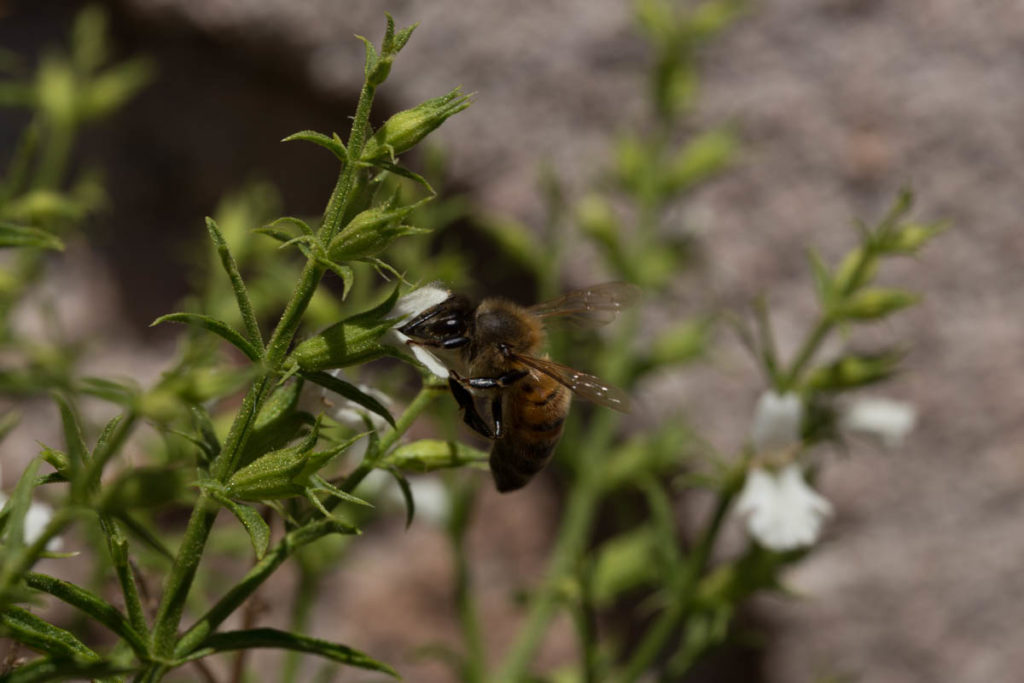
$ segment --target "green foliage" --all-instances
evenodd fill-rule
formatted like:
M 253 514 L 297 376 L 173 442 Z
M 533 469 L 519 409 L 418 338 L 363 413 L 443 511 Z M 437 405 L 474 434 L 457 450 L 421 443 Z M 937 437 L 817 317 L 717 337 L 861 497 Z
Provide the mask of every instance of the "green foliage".
M 458 89 L 392 116 L 376 131 L 369 124 L 372 102 L 414 29 L 397 30 L 389 16 L 380 48 L 366 39 L 365 80 L 348 135 L 303 130 L 284 139 L 310 142 L 332 153 L 339 175 L 321 218 L 280 216 L 276 192 L 256 183 L 226 198 L 206 223 L 208 237 L 188 300 L 153 323 L 183 323 L 177 355 L 153 386 L 81 375 L 78 348 L 58 335 L 45 341 L 23 337 L 9 314 L 47 274 L 48 261 L 103 202 L 95 177 L 66 178 L 73 136 L 85 123 L 111 114 L 145 83 L 152 69 L 140 60 L 110 64 L 103 13 L 89 8 L 76 20 L 70 52 L 45 57 L 31 80 L 0 83 L 0 103 L 30 108 L 33 116 L 0 187 L 0 245 L 15 255 L 11 272 L 0 275 L 0 334 L 1 392 L 52 396 L 61 420 L 63 443 L 41 447 L 0 511 L 0 633 L 42 656 L 0 674 L 4 682 L 90 678 L 155 682 L 206 656 L 268 647 L 286 651 L 282 679 L 295 681 L 301 654 L 397 677 L 393 668 L 356 649 L 305 635 L 320 583 L 366 526 L 381 495 L 363 480 L 376 469 L 391 474 L 406 505 L 406 525 L 415 519 L 418 473 L 444 478 L 447 495 L 444 521 L 453 554 L 455 604 L 464 646 L 447 654 L 460 680 L 517 682 L 525 680 L 607 681 L 678 680 L 708 653 L 732 640 L 735 613 L 758 592 L 782 590 L 780 573 L 811 549 L 771 550 L 753 539 L 731 555 L 717 544 L 752 469 L 807 460 L 809 446 L 838 437 L 836 394 L 892 377 L 906 353 L 899 344 L 845 350 L 836 358 L 816 359 L 828 335 L 884 320 L 918 302 L 918 294 L 877 282 L 884 260 L 916 253 L 945 226 L 911 221 L 908 191 L 874 227 L 859 226 L 859 243 L 834 267 L 811 250 L 808 260 L 821 311 L 793 359 L 779 357 L 767 297 L 755 301 L 752 318 L 706 310 L 647 334 L 637 310 L 626 311 L 603 338 L 550 326 L 550 356 L 628 390 L 703 357 L 716 341 L 719 320 L 730 319 L 776 393 L 794 393 L 806 410 L 797 444 L 784 452 L 720 454 L 679 413 L 633 433 L 615 411 L 573 405 L 553 466 L 565 496 L 547 569 L 523 600 L 525 619 L 494 667 L 484 648 L 472 564 L 466 549 L 476 491 L 489 455 L 454 438 L 453 409 L 441 407 L 449 437 L 402 442 L 407 431 L 449 392 L 430 378 L 400 412 L 385 394 L 334 371 L 389 357 L 413 361 L 393 344 L 406 278 L 464 286 L 470 258 L 445 241 L 445 230 L 457 220 L 472 224 L 545 300 L 566 289 L 565 251 L 586 240 L 611 278 L 641 285 L 649 305 L 667 306 L 670 287 L 697 257 L 693 239 L 670 216 L 697 186 L 728 170 L 741 151 L 741 132 L 725 125 L 699 131 L 685 120 L 699 96 L 699 48 L 741 14 L 741 1 L 636 0 L 636 22 L 651 48 L 650 119 L 617 136 L 612 159 L 580 198 L 569 197 L 551 171 L 541 181 L 549 212 L 541 237 L 512 217 L 480 214 L 464 197 L 433 201 L 444 175 L 435 156 L 421 176 L 398 159 L 472 100 Z M 114 576 L 120 595 L 112 600 L 103 581 L 80 585 L 32 571 L 50 543 L 72 526 L 102 542 L 91 557 L 97 577 Z M 256 627 L 247 611 L 242 630 L 221 630 L 285 562 L 299 569 L 289 630 Z M 579 660 L 555 672 L 535 671 L 534 658 L 554 617 L 564 610 L 574 618 Z M 33 612 L 44 597 L 58 599 L 117 638 L 114 648 L 93 647 L 91 639 L 43 620 Z M 708 518 L 680 524 L 680 499 L 696 491 L 713 502 Z M 43 527 L 29 530 L 25 521 L 40 489 L 56 503 Z M 222 551 L 251 561 L 250 544 L 256 561 L 239 577 L 208 560 Z M 85 401 L 118 412 L 103 425 L 83 418 Z M 145 578 L 161 575 L 154 614 L 144 610 Z M 166 510 L 189 513 L 186 527 L 170 531 L 159 515 Z M 0 438 L 17 424 L 12 415 L 0 418 Z M 333 276 L 341 282 L 340 297 L 321 284 Z M 377 275 L 397 276 L 398 284 L 377 285 Z M 144 462 L 124 458 L 129 441 Z M 609 624 L 598 617 L 612 612 L 628 615 Z M 222 507 L 228 522 L 214 528 Z

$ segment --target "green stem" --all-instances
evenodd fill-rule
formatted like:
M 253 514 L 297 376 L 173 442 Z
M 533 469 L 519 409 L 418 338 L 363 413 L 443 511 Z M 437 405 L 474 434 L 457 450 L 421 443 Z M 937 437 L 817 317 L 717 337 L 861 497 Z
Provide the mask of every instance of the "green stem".
M 821 343 L 831 330 L 834 324 L 830 317 L 826 315 L 819 320 L 811 334 L 805 341 L 797 355 L 790 370 L 786 375 L 781 390 L 786 391 L 793 390 L 800 376 L 819 348 Z
M 508 683 L 518 683 L 523 680 L 534 653 L 546 635 L 547 628 L 558 607 L 558 586 L 566 575 L 572 571 L 573 565 L 584 550 L 596 508 L 597 488 L 590 480 L 590 475 L 583 475 L 571 491 L 566 510 L 545 578 L 532 601 L 525 621 L 502 666 L 492 680 Z
M 189 654 L 198 647 L 207 636 L 211 633 L 255 592 L 294 551 L 326 535 L 336 531 L 336 522 L 331 519 L 323 519 L 290 532 L 257 563 L 236 586 L 231 589 L 190 628 L 183 634 L 174 650 L 174 656 L 178 659 Z
M 466 535 L 468 530 L 470 515 L 474 502 L 476 487 L 464 481 L 459 488 L 450 491 L 452 500 L 448 530 L 451 541 L 453 562 L 455 569 L 455 600 L 462 635 L 466 650 L 461 679 L 466 683 L 482 683 L 485 679 L 485 651 L 481 636 L 483 630 L 481 626 L 472 588 L 472 578 L 466 544 Z
M 728 487 L 721 495 L 710 523 L 700 541 L 688 559 L 687 568 L 680 580 L 676 598 L 660 615 L 647 632 L 639 645 L 634 651 L 619 682 L 626 683 L 634 681 L 644 673 L 664 647 L 667 641 L 688 611 L 698 584 L 706 569 L 721 527 L 734 497 L 739 490 L 735 487 Z
M 130 624 L 140 634 L 148 634 L 149 628 L 145 616 L 137 584 L 128 558 L 127 541 L 117 524 L 109 515 L 100 515 L 99 520 L 108 544 L 108 549 L 122 592 Z
M 294 633 L 305 633 L 307 628 L 314 601 L 320 584 L 318 572 L 302 561 L 303 554 L 296 555 L 299 566 L 299 577 L 292 602 L 289 630 Z M 302 660 L 302 655 L 295 651 L 289 651 L 285 657 L 280 681 L 293 681 L 298 680 L 299 666 Z

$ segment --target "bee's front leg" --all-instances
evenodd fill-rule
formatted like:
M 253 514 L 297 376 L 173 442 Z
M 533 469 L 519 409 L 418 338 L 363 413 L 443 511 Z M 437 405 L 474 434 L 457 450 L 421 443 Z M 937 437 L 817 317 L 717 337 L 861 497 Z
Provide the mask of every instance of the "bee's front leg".
M 479 414 L 472 396 L 461 384 L 461 379 L 454 372 L 449 375 L 449 386 L 455 399 L 463 413 L 463 419 L 466 425 L 488 439 L 495 439 L 495 434 Z

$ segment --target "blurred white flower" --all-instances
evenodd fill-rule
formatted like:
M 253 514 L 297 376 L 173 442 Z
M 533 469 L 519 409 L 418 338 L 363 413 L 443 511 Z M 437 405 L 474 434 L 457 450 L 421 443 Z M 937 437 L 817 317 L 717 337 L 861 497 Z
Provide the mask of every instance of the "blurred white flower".
M 307 382 L 303 388 L 299 403 L 299 408 L 315 415 L 321 413 L 333 419 L 339 423 L 357 432 L 367 431 L 366 418 L 370 421 L 371 426 L 379 432 L 388 426 L 388 422 L 381 416 L 368 410 L 363 406 L 324 387 Z M 376 388 L 363 384 L 357 384 L 356 387 L 362 392 L 374 398 L 390 410 L 394 404 L 390 396 Z M 367 447 L 367 439 L 361 439 L 347 450 L 348 457 L 362 459 Z M 344 379 L 342 369 L 334 369 L 328 373 L 339 379 Z
M 885 398 L 864 398 L 853 403 L 841 418 L 841 425 L 846 430 L 866 432 L 878 437 L 888 449 L 898 448 L 903 442 L 906 436 L 914 429 L 918 413 L 912 404 Z
M 395 326 L 381 338 L 386 343 L 390 343 L 405 350 L 410 350 L 416 359 L 422 364 L 433 374 L 442 379 L 447 379 L 449 375 L 449 370 L 439 359 L 422 346 L 407 344 L 409 337 L 399 332 L 397 328 L 406 322 L 409 318 L 443 302 L 451 296 L 451 291 L 432 284 L 414 290 L 399 298 L 392 312 L 392 316 L 399 319 Z
M 436 476 L 421 476 L 409 477 L 408 480 L 415 506 L 416 517 L 421 517 L 434 524 L 440 526 L 446 522 L 450 507 L 450 503 L 448 491 L 443 482 Z M 404 504 L 404 499 L 397 485 L 387 488 L 387 497 L 397 503 Z
M 751 440 L 756 453 L 782 450 L 796 445 L 800 440 L 803 415 L 803 405 L 799 396 L 791 392 L 781 395 L 773 390 L 766 390 L 760 397 L 756 406 L 751 434 Z
M 24 541 L 29 544 L 35 542 L 40 536 L 53 515 L 53 508 L 46 503 L 32 501 L 26 513 L 23 530 Z M 46 550 L 52 552 L 59 551 L 63 544 L 62 537 L 56 536 L 47 542 Z M 0 510 L 7 503 L 8 497 L 0 490 Z M 0 471 L 0 479 L 2 479 L 2 471 Z
M 832 513 L 832 505 L 806 483 L 800 464 L 793 462 L 776 472 L 769 472 L 759 467 L 751 469 L 736 504 L 736 510 L 738 514 L 747 516 L 747 527 L 750 535 L 767 548 L 778 551 L 784 551 L 810 545 L 817 541 L 824 519 Z

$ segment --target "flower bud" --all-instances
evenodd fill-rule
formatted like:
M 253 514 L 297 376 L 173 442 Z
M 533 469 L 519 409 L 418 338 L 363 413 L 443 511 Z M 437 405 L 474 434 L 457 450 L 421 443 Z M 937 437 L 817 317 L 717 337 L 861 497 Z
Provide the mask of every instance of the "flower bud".
M 468 107 L 470 103 L 470 96 L 462 94 L 461 88 L 456 88 L 446 95 L 426 101 L 414 108 L 397 113 L 387 120 L 379 130 L 367 141 L 362 154 L 362 160 L 368 162 L 388 160 L 405 152 L 442 124 L 446 119 Z
M 803 404 L 799 396 L 793 393 L 780 394 L 770 390 L 764 392 L 759 399 L 755 411 L 754 420 L 751 432 L 751 440 L 756 452 L 774 451 L 788 448 L 797 444 L 800 440 L 803 415 Z
M 919 298 L 913 294 L 901 290 L 881 288 L 873 288 L 860 291 L 851 296 L 846 302 L 838 307 L 836 314 L 841 317 L 848 319 L 867 320 L 881 318 L 891 313 L 910 306 L 917 302 Z
M 396 209 L 376 207 L 364 211 L 355 216 L 348 224 L 331 242 L 328 248 L 329 257 L 334 261 L 345 262 L 376 256 L 391 244 L 396 239 L 403 236 L 429 232 L 429 230 L 402 224 L 402 220 L 408 215 L 412 207 L 403 207 Z
M 272 451 L 234 473 L 228 481 L 226 486 L 228 494 L 234 499 L 246 501 L 268 500 L 299 495 L 303 492 L 303 488 L 296 480 L 305 468 L 308 458 L 308 446 L 303 445 Z

